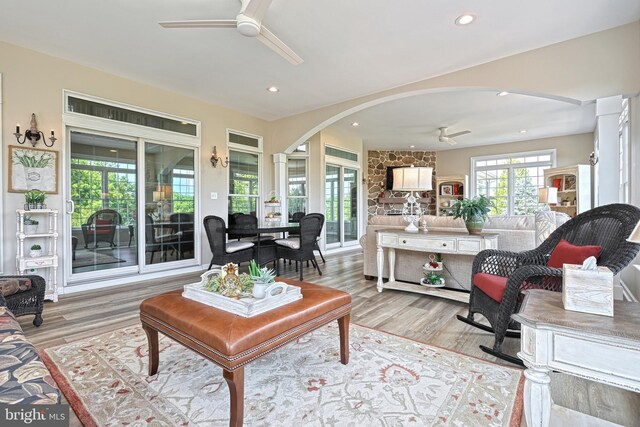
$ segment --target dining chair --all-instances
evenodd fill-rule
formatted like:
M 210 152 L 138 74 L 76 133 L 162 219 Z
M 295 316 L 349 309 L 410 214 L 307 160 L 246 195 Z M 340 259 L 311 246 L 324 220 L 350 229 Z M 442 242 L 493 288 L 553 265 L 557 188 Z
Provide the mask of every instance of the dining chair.
M 174 213 L 170 215 L 170 220 L 172 232 L 176 235 L 177 241 L 176 245 L 178 253 L 179 259 L 184 259 L 185 252 L 193 252 L 194 248 L 194 224 L 193 215 L 190 213 Z
M 324 224 L 324 215 L 317 213 L 313 213 L 305 216 L 300 220 L 300 235 L 283 239 L 279 239 L 275 240 L 276 246 L 276 253 L 277 259 L 286 259 L 296 261 L 296 268 L 300 261 L 300 280 L 303 281 L 303 274 L 302 261 L 310 261 L 317 270 L 319 275 L 323 275 L 315 259 L 314 250 L 317 244 L 317 239 Z M 277 271 L 280 263 L 276 263 Z
M 145 214 L 145 253 L 151 252 L 151 257 L 149 263 L 153 265 L 154 256 L 156 252 L 161 252 L 163 258 L 162 259 L 165 263 L 167 260 L 167 250 L 170 248 L 178 249 L 174 246 L 178 241 L 176 234 L 169 234 L 160 236 L 156 236 L 156 227 L 153 219 L 149 214 Z
M 239 265 L 242 262 L 249 261 L 254 258 L 254 254 L 255 246 L 253 242 L 243 241 L 226 241 L 226 228 L 224 219 L 213 215 L 209 215 L 204 218 L 203 223 L 209 244 L 212 256 L 208 269 L 211 269 L 214 263 L 222 265 L 233 262 Z
M 256 216 L 247 214 L 240 214 L 235 217 L 235 223 L 233 227 L 234 230 L 258 230 L 258 219 Z M 254 234 L 245 234 L 243 233 L 238 235 L 243 240 L 248 240 L 257 243 L 258 239 L 262 242 L 267 241 L 274 240 L 273 236 Z

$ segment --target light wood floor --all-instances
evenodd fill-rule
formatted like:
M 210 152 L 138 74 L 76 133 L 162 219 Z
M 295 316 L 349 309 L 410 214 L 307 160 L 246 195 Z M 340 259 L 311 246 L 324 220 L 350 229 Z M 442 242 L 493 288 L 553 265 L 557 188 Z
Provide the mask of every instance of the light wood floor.
M 305 268 L 305 281 L 311 282 L 345 290 L 351 294 L 353 299 L 352 322 L 403 336 L 491 361 L 497 360 L 478 349 L 478 344 L 493 345 L 492 335 L 458 321 L 454 316 L 466 313 L 466 304 L 400 291 L 386 290 L 382 293 L 377 292 L 374 281 L 366 281 L 362 274 L 362 255 L 360 251 L 327 255 L 327 263 L 320 266 L 324 274 L 320 277 L 312 267 Z M 99 291 L 80 293 L 61 297 L 57 303 L 46 302 L 43 325 L 37 329 L 31 324 L 32 316 L 19 318 L 26 335 L 36 347 L 41 348 L 62 344 L 134 324 L 139 321 L 138 307 L 141 301 L 149 296 L 179 288 L 184 284 L 196 282 L 200 274 L 190 274 L 168 280 L 161 279 Z M 627 426 L 640 426 L 640 395 L 561 374 L 553 374 L 552 393 L 555 403 Z M 503 348 L 508 353 L 515 354 L 519 347 L 519 340 L 507 338 Z M 280 275 L 292 278 L 298 277 L 292 266 L 287 265 Z M 81 425 L 73 416 L 72 426 Z

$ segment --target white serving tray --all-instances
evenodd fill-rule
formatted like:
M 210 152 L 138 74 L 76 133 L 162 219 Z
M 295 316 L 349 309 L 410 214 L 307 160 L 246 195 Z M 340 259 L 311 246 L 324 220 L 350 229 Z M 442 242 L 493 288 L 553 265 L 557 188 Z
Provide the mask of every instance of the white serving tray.
M 276 282 L 264 299 L 257 299 L 252 297 L 237 299 L 230 298 L 216 293 L 207 291 L 203 289 L 205 283 L 208 277 L 213 274 L 220 274 L 221 270 L 215 269 L 206 272 L 202 275 L 199 283 L 184 285 L 184 290 L 182 296 L 213 307 L 222 310 L 245 317 L 252 317 L 265 312 L 293 302 L 302 298 L 301 288 L 280 282 Z

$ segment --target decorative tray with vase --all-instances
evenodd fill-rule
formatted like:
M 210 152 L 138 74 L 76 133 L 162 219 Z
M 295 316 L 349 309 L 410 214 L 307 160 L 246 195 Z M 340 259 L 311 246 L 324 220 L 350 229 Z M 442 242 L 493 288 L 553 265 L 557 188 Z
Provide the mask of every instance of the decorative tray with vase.
M 219 269 L 212 269 L 202 274 L 199 283 L 184 285 L 183 297 L 235 314 L 245 317 L 252 317 L 298 300 L 302 298 L 301 288 L 280 282 L 274 282 L 275 275 L 272 270 L 265 268 L 259 269 L 253 260 L 250 269 L 250 274 L 237 275 L 237 265 L 230 263 Z

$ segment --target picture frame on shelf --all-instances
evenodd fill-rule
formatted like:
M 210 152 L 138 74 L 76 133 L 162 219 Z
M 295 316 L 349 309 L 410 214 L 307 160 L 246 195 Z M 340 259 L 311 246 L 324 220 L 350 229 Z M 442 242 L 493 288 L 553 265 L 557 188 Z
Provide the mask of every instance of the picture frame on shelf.
M 58 194 L 58 151 L 44 150 L 32 148 L 13 146 L 9 146 L 9 151 L 8 192 L 26 192 L 32 190 L 39 190 L 49 194 Z
M 564 178 L 564 189 L 565 191 L 569 191 L 576 190 L 576 177 L 572 175 L 566 175 Z
M 441 185 L 440 190 L 440 195 L 450 196 L 453 195 L 453 185 Z

